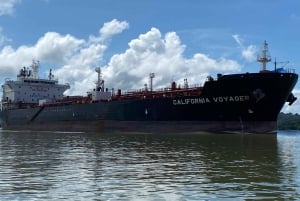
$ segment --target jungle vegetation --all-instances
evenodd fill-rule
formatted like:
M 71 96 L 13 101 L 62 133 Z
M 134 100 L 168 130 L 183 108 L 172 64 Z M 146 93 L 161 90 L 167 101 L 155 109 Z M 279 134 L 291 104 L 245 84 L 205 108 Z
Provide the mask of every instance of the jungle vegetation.
M 297 112 L 297 114 L 287 113 L 280 113 L 278 117 L 278 130 L 300 130 L 300 116 Z

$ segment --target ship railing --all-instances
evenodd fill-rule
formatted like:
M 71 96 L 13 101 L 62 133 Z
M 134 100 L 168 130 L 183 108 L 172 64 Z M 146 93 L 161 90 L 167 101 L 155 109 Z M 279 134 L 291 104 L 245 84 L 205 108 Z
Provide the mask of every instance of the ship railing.
M 295 69 L 291 68 L 278 68 L 274 70 L 274 72 L 279 73 L 294 73 L 297 71 Z
M 295 73 L 296 71 L 296 70 L 291 68 L 287 68 L 286 71 L 288 73 Z
M 155 93 L 160 92 L 177 91 L 175 90 L 179 91 L 190 90 L 194 90 L 202 87 L 202 85 L 200 84 L 192 84 L 194 85 L 190 85 L 187 87 L 182 87 L 179 85 L 178 87 L 174 88 L 169 87 L 165 88 L 160 88 L 152 91 L 148 89 L 142 88 L 144 89 L 133 90 L 129 90 L 123 93 L 122 95 L 129 95 L 131 94 L 146 93 L 144 92 L 148 93 L 150 92 Z
M 143 89 L 137 90 L 129 90 L 123 93 L 122 95 L 138 94 L 141 93 L 139 94 L 148 93 L 160 93 L 174 91 L 184 91 L 193 90 L 201 88 L 200 85 L 196 85 L 191 87 L 185 88 L 183 88 L 179 87 L 174 89 L 170 88 L 163 88 L 157 89 L 152 91 Z
M 199 88 L 203 87 L 202 86 L 201 84 L 192 84 L 194 85 L 190 85 L 187 87 L 183 86 L 183 88 L 181 85 L 177 85 L 179 86 L 175 88 L 170 87 L 166 88 L 161 88 L 156 90 L 156 91 L 160 91 L 163 92 L 167 91 L 182 90 L 180 91 L 185 90 L 193 90 Z
M 198 84 L 199 85 L 193 85 L 188 87 L 183 88 L 179 87 L 175 88 L 163 88 L 151 91 L 146 89 L 142 89 L 138 90 L 127 91 L 124 93 L 116 95 L 113 95 L 112 99 L 132 99 L 141 98 L 143 99 L 148 98 L 167 97 L 181 96 L 192 95 L 199 95 L 201 92 L 202 87 Z

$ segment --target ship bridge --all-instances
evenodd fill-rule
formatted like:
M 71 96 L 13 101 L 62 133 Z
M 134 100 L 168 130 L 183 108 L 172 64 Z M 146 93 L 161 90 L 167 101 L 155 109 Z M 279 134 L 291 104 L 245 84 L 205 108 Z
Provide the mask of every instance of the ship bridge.
M 33 61 L 32 66 L 31 64 L 31 69 L 25 67 L 21 68 L 16 81 L 10 80 L 6 80 L 2 87 L 3 92 L 2 103 L 20 103 L 37 104 L 41 100 L 50 100 L 48 101 L 58 100 L 63 98 L 63 94 L 66 90 L 70 88 L 69 84 L 59 84 L 57 80 L 53 79 L 54 77 L 51 69 L 49 73 L 48 79 L 40 79 L 38 75 L 39 62 Z

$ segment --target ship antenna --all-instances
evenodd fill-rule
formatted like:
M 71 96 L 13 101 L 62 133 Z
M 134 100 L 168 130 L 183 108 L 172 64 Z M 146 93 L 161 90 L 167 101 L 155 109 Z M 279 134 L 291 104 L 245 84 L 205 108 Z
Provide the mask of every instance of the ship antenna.
M 51 80 L 55 77 L 54 76 L 52 72 L 52 69 L 49 70 L 49 75 L 48 76 L 49 80 Z
M 153 89 L 153 79 L 155 76 L 155 74 L 154 73 L 150 73 L 149 75 L 150 83 L 150 90 L 152 93 Z
M 274 61 L 275 71 L 277 70 L 277 65 L 281 65 L 280 68 L 284 68 L 288 63 L 289 65 L 289 61 L 285 61 L 277 62 L 276 57 L 275 58 L 275 63 Z
M 263 46 L 261 55 L 258 55 L 257 60 L 258 62 L 262 63 L 261 71 L 266 71 L 266 64 L 271 61 L 271 58 L 268 53 L 269 53 L 268 50 L 268 43 L 265 41 Z
M 96 90 L 99 91 L 104 91 L 104 80 L 102 80 L 101 75 L 101 71 L 100 67 L 96 67 L 95 71 L 97 72 L 98 76 L 98 78 L 96 84 Z

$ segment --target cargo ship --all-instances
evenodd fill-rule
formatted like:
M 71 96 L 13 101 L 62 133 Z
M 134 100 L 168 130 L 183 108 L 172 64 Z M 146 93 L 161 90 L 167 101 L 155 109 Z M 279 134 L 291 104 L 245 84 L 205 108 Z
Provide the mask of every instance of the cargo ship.
M 100 68 L 95 68 L 98 75 L 95 88 L 85 96 L 65 96 L 64 92 L 70 88 L 70 84 L 61 84 L 54 78 L 51 69 L 47 79 L 42 79 L 38 77 L 39 62 L 34 61 L 30 68 L 22 68 L 17 76 L 17 80 L 6 80 L 2 86 L 3 94 L 0 113 L 1 125 L 3 129 L 29 130 L 84 131 L 104 131 L 108 130 L 142 132 L 208 132 L 267 133 L 276 133 L 277 127 L 277 116 L 287 101 L 290 106 L 297 98 L 291 93 L 298 79 L 298 74 L 292 69 L 277 68 L 276 63 L 273 70 L 267 70 L 266 65 L 271 59 L 268 53 L 268 45 L 265 41 L 261 53 L 256 60 L 261 63 L 261 68 L 258 73 L 218 74 L 215 78 L 209 75 L 204 84 L 191 86 L 185 78 L 183 85 L 173 82 L 163 90 L 154 90 L 152 84 L 155 73 L 149 75 L 150 86 L 145 85 L 141 90 L 124 92 L 119 89 L 115 91 L 105 88 Z

